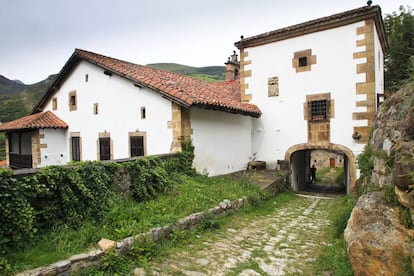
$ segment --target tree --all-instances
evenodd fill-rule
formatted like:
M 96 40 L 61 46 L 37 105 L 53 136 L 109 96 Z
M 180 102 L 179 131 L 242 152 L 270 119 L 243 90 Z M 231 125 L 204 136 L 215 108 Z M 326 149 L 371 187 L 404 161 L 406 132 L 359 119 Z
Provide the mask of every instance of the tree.
M 411 57 L 414 57 L 414 17 L 413 12 L 414 10 L 409 7 L 400 6 L 399 13 L 395 12 L 386 15 L 384 21 L 389 43 L 389 49 L 385 56 L 385 91 L 393 91 L 398 89 L 404 81 L 410 77 L 411 70 L 410 69 L 410 61 Z

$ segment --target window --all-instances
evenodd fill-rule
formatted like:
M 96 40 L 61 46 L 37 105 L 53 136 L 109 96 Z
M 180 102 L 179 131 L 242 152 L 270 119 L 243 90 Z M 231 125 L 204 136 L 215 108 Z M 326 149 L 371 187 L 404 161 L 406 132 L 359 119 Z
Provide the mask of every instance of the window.
M 110 160 L 111 158 L 110 139 L 109 137 L 103 137 L 99 138 L 99 156 L 100 160 Z
M 99 113 L 99 104 L 98 103 L 94 103 L 93 110 L 93 114 L 96 115 Z
M 80 155 L 81 152 L 80 147 L 80 137 L 71 137 L 71 156 L 72 161 L 79 161 L 81 160 Z
M 145 107 L 141 107 L 141 119 L 146 119 L 146 108 Z
M 304 67 L 308 65 L 307 58 L 308 57 L 300 57 L 299 60 L 299 67 Z
M 69 109 L 70 111 L 74 111 L 77 110 L 77 98 L 76 91 L 71 91 L 69 94 Z
M 310 101 L 309 106 L 310 115 L 311 121 L 326 121 L 329 117 L 329 102 L 326 98 L 322 100 L 318 100 Z
M 88 74 L 85 74 L 85 82 L 88 82 L 89 79 Z
M 130 136 L 130 153 L 131 157 L 142 156 L 144 156 L 144 137 L 142 136 Z
M 312 49 L 309 49 L 305 50 L 294 52 L 294 55 L 292 59 L 292 65 L 294 69 L 295 67 L 296 73 L 311 71 L 312 67 L 312 65 L 316 64 L 316 55 L 312 55 Z
M 54 97 L 52 100 L 52 110 L 57 110 L 57 97 Z

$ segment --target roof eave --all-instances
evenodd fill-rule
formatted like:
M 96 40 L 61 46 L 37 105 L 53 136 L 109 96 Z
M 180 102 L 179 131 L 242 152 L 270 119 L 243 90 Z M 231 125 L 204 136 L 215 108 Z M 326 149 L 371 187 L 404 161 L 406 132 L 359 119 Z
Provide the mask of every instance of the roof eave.
M 23 128 L 16 128 L 4 129 L 0 129 L 0 132 L 6 132 L 23 131 L 35 130 L 42 129 L 68 129 L 68 127 L 25 127 Z
M 325 22 L 321 22 L 310 27 L 305 25 L 302 27 L 295 28 L 295 25 L 269 32 L 243 39 L 233 44 L 239 49 L 241 49 L 263 45 L 299 36 L 317 32 L 351 24 L 363 20 L 370 19 L 374 19 L 377 29 L 381 43 L 382 49 L 385 52 L 388 48 L 388 42 L 386 36 L 384 24 L 381 15 L 381 10 L 379 6 L 375 6 L 366 12 L 365 13 L 329 21 Z M 304 22 L 296 25 L 306 24 L 307 22 Z M 284 32 L 277 33 L 282 30 Z M 315 20 L 313 20 L 308 22 L 310 23 Z M 289 30 L 290 28 L 294 30 Z
M 220 111 L 226 112 L 228 113 L 244 115 L 256 118 L 258 118 L 260 117 L 262 113 L 261 112 L 257 112 L 244 110 L 238 109 L 222 106 L 211 105 L 207 104 L 198 103 L 191 106 L 196 107 L 197 107 L 205 109 Z

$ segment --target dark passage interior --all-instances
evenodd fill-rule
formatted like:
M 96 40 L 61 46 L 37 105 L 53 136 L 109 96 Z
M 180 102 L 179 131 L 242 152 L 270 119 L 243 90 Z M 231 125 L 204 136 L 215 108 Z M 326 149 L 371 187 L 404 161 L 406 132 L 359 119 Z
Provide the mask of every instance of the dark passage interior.
M 293 190 L 298 192 L 322 194 L 344 194 L 348 193 L 349 187 L 349 160 L 345 153 L 324 149 L 307 149 L 294 152 L 291 156 L 291 182 Z M 312 177 L 312 166 L 315 170 L 314 180 Z

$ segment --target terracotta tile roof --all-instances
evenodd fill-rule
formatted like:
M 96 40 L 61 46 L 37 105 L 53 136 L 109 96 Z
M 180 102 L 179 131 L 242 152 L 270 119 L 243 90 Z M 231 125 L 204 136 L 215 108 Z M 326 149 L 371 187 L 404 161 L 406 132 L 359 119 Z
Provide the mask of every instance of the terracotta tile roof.
M 8 131 L 22 129 L 29 129 L 52 128 L 61 128 L 65 129 L 69 127 L 67 124 L 50 111 L 45 111 L 47 112 L 42 112 L 23 117 L 19 119 L 9 122 L 4 123 L 0 125 L 0 131 Z
M 258 117 L 262 114 L 257 105 L 241 103 L 240 93 L 236 89 L 237 84 L 223 84 L 209 83 L 191 78 L 186 76 L 158 69 L 147 67 L 80 49 L 76 49 L 71 57 L 61 71 L 58 78 L 43 98 L 35 108 L 35 112 L 41 110 L 42 106 L 53 93 L 55 87 L 59 87 L 60 82 L 65 78 L 65 74 L 70 71 L 79 60 L 85 60 L 94 64 L 111 73 L 119 75 L 134 82 L 136 86 L 140 86 L 147 87 L 160 93 L 165 97 L 186 107 L 195 106 L 212 109 Z
M 374 19 L 379 37 L 384 51 L 388 48 L 388 44 L 384 25 L 381 13 L 381 8 L 378 6 L 365 6 L 340 13 L 294 25 L 246 38 L 243 38 L 234 45 L 240 49 L 248 47 L 252 47 L 261 45 L 307 34 L 346 25 L 354 23 L 363 20 L 370 19 Z

